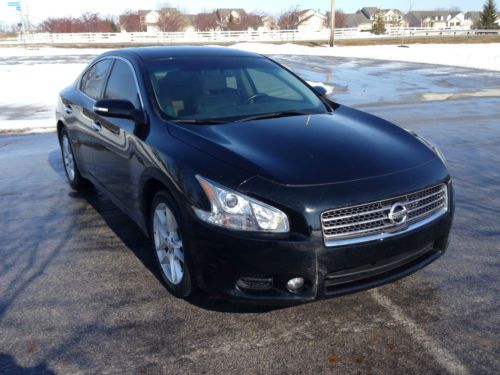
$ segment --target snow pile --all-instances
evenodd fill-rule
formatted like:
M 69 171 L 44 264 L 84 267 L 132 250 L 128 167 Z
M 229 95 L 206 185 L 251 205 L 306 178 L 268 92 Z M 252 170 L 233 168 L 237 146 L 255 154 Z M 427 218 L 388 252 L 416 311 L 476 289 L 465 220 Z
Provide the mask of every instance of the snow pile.
M 300 55 L 323 56 L 343 57 L 421 63 L 452 66 L 496 71 L 500 71 L 500 44 L 496 43 L 486 44 L 411 44 L 407 49 L 394 45 L 350 46 L 337 46 L 333 48 L 326 46 L 314 47 L 292 44 L 284 44 L 280 45 L 253 43 L 240 43 L 232 46 L 232 48 L 259 53 L 266 55 Z

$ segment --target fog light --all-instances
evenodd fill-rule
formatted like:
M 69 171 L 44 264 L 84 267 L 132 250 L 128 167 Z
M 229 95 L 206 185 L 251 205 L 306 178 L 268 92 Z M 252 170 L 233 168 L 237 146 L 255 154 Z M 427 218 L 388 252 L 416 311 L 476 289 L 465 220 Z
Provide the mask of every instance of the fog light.
M 291 292 L 296 292 L 301 289 L 304 285 L 304 278 L 300 277 L 296 278 L 294 278 L 289 280 L 287 283 L 287 289 Z

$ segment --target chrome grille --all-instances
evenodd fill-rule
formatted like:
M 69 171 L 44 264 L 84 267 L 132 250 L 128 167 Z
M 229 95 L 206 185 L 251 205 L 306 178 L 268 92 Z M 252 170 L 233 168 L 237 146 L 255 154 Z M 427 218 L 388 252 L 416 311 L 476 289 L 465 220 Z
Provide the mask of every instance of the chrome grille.
M 327 246 L 332 246 L 355 242 L 361 242 L 379 238 L 406 230 L 414 229 L 442 215 L 447 211 L 448 203 L 448 193 L 446 184 L 436 186 L 405 195 L 385 200 L 349 207 L 325 211 L 321 216 L 323 235 Z

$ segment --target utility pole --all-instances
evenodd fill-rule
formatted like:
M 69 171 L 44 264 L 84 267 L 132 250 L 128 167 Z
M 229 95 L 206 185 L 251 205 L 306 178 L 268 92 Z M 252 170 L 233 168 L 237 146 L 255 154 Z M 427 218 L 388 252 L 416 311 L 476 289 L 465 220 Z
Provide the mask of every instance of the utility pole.
M 331 6 L 330 25 L 330 39 L 329 43 L 330 47 L 333 47 L 335 42 L 335 34 L 334 36 L 335 30 L 335 14 L 336 4 L 336 0 L 331 0 Z

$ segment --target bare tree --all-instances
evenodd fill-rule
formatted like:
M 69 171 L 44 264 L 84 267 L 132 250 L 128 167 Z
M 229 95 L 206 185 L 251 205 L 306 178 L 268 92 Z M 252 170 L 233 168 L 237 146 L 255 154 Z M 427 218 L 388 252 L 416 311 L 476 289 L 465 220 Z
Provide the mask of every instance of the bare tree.
M 295 6 L 286 11 L 282 12 L 278 19 L 278 25 L 280 29 L 287 30 L 297 29 L 298 19 L 299 7 Z
M 252 13 L 245 13 L 243 14 L 242 14 L 239 20 L 239 29 L 242 30 L 246 30 L 251 29 L 255 30 L 262 26 L 262 21 L 264 16 L 262 14 Z
M 196 15 L 196 17 L 194 23 L 196 30 L 201 31 L 209 31 L 214 30 L 218 28 L 218 24 L 217 17 L 215 13 L 216 12 L 204 12 Z
M 335 11 L 335 27 L 338 28 L 346 28 L 347 26 L 347 21 L 345 13 L 340 9 L 339 9 Z M 326 20 L 325 18 L 324 25 L 325 27 L 329 28 L 330 27 L 330 23 L 331 11 L 327 13 L 328 16 Z
M 111 19 L 107 19 L 101 18 L 99 14 L 95 13 L 88 12 L 83 14 L 80 18 L 84 28 L 84 31 L 91 33 L 100 32 L 112 32 L 117 30 L 116 26 Z
M 183 16 L 177 9 L 169 8 L 164 8 L 159 11 L 159 15 L 158 26 L 162 32 L 175 32 L 182 31 L 186 23 Z
M 38 26 L 41 31 L 53 33 L 70 33 L 93 32 L 111 32 L 116 31 L 116 26 L 111 18 L 106 19 L 101 17 L 96 13 L 85 13 L 79 18 L 68 17 L 54 18 L 48 18 Z
M 144 31 L 142 26 L 141 24 L 139 12 L 130 10 L 119 16 L 119 20 L 120 26 L 128 32 L 137 32 Z
M 85 31 L 81 20 L 76 18 L 70 17 L 63 17 L 59 18 L 49 18 L 45 20 L 39 25 L 39 29 L 44 32 L 55 33 L 76 33 Z

